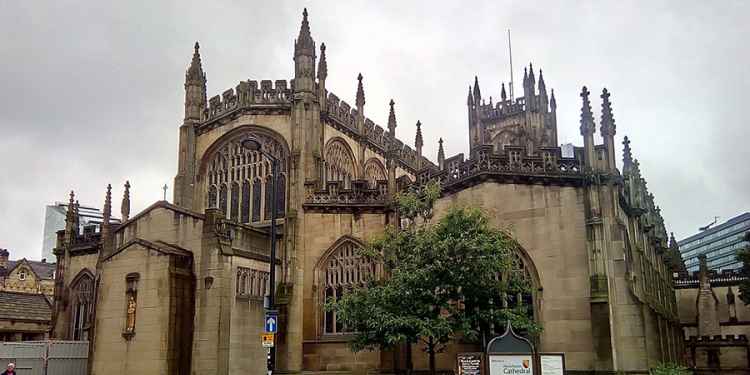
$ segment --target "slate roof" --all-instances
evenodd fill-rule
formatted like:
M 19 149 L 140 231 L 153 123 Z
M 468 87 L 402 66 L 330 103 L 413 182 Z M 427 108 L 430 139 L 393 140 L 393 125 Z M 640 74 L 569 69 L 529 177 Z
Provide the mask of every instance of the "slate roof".
M 18 320 L 51 321 L 52 315 L 51 305 L 46 297 L 42 294 L 34 294 L 0 291 L 0 319 L 5 320 Z
M 25 261 L 32 269 L 37 276 L 41 279 L 53 279 L 54 274 L 56 267 L 56 263 L 49 263 L 45 262 L 28 260 L 23 259 L 15 261 L 9 260 L 6 268 L 0 268 L 0 276 L 4 276 L 10 273 L 20 262 Z

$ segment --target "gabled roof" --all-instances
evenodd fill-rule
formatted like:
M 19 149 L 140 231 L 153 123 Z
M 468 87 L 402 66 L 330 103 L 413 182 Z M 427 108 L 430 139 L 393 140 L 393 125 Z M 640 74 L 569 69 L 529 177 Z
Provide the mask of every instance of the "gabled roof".
M 0 319 L 5 320 L 32 320 L 45 322 L 49 322 L 52 317 L 51 305 L 46 297 L 42 294 L 34 294 L 0 291 Z
M 136 221 L 147 214 L 151 211 L 158 208 L 162 208 L 174 211 L 184 215 L 190 216 L 198 219 L 205 220 L 205 215 L 192 211 L 186 209 L 182 207 L 177 206 L 168 202 L 164 200 L 161 200 L 154 203 L 148 207 L 132 217 L 127 221 L 121 224 L 113 230 L 116 232 L 127 226 L 130 223 Z
M 104 259 L 107 260 L 134 245 L 140 245 L 144 247 L 167 255 L 171 255 L 187 257 L 192 257 L 192 252 L 189 251 L 179 246 L 161 241 L 156 241 L 154 242 L 139 238 L 135 238 L 125 243 Z
M 6 276 L 13 272 L 14 269 L 18 267 L 22 264 L 26 264 L 32 271 L 38 279 L 53 279 L 56 267 L 56 263 L 50 263 L 38 261 L 33 261 L 22 258 L 21 260 L 13 261 L 8 261 L 7 266 L 4 270 L 0 268 L 0 276 Z

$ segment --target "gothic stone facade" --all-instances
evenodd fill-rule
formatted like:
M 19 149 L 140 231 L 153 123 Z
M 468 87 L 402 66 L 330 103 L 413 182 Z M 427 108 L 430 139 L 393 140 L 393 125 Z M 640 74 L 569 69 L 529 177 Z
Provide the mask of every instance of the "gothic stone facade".
M 571 157 L 563 157 L 557 144 L 556 105 L 553 91 L 549 97 L 540 71 L 538 84 L 532 68 L 525 74 L 523 98 L 501 94 L 501 102 L 484 101 L 477 79 L 467 99 L 471 153 L 446 158 L 441 145 L 436 165 L 422 154 L 423 141 L 419 122 L 413 148 L 396 138 L 396 106 L 392 100 L 385 129 L 366 117 L 363 77 L 359 75 L 353 107 L 326 89 L 327 67 L 324 43 L 316 48 L 305 11 L 298 38 L 294 44 L 294 79 L 245 81 L 209 99 L 198 43 L 186 74 L 184 120 L 179 129 L 179 159 L 172 204 L 160 201 L 130 219 L 127 185 L 122 203 L 122 224 L 104 224 L 100 233 L 78 234 L 74 215 L 66 229 L 58 234 L 58 276 L 54 335 L 60 338 L 87 338 L 92 340 L 91 370 L 92 374 L 157 373 L 263 374 L 266 355 L 259 342 L 263 311 L 262 298 L 268 288 L 271 163 L 264 154 L 242 148 L 242 141 L 252 137 L 262 144 L 263 151 L 279 160 L 278 194 L 279 253 L 273 263 L 278 271 L 277 305 L 280 311 L 277 364 L 284 371 L 364 373 L 371 370 L 391 371 L 404 368 L 405 351 L 351 353 L 347 347 L 347 331 L 323 305 L 379 269 L 358 257 L 356 249 L 387 226 L 400 222 L 392 209 L 392 199 L 399 190 L 438 179 L 444 189 L 435 211 L 439 217 L 453 204 L 481 206 L 497 226 L 510 228 L 525 249 L 517 255 L 518 265 L 536 286 L 532 295 L 524 299 L 544 329 L 538 342 L 541 351 L 566 352 L 567 368 L 584 373 L 619 370 L 642 371 L 662 360 L 676 360 L 682 351 L 664 224 L 627 144 L 622 172 L 616 168 L 614 150 L 615 126 L 606 89 L 603 94 L 601 132 L 605 143 L 594 144 L 595 127 L 586 87 L 582 93 L 581 133 L 585 144 Z M 452 369 L 457 351 L 478 350 L 476 345 L 457 343 L 438 356 L 438 368 Z M 420 349 L 414 347 L 415 368 L 428 368 Z M 111 194 L 108 188 L 104 208 L 105 218 L 111 217 Z

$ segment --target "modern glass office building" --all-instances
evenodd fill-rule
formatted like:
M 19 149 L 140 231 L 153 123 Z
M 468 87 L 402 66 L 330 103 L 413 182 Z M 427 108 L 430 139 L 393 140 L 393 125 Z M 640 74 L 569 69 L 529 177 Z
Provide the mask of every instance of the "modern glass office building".
M 750 232 L 750 212 L 746 212 L 723 223 L 702 231 L 678 242 L 681 254 L 688 272 L 698 271 L 699 267 L 698 255 L 706 254 L 708 267 L 713 270 L 739 269 L 742 265 L 735 255 L 738 251 L 750 245 L 745 239 L 746 233 Z

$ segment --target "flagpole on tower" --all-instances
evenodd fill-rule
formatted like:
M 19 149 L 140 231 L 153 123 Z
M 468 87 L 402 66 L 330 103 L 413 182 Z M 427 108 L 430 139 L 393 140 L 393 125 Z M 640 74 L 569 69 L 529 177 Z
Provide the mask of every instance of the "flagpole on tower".
M 509 49 L 510 71 L 510 85 L 509 83 L 510 99 L 511 103 L 515 102 L 514 101 L 514 85 L 513 74 L 512 55 L 511 40 L 511 36 L 510 29 L 508 29 L 508 45 Z

